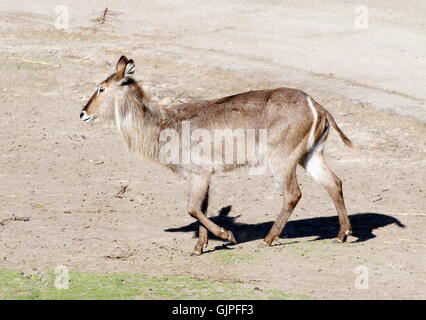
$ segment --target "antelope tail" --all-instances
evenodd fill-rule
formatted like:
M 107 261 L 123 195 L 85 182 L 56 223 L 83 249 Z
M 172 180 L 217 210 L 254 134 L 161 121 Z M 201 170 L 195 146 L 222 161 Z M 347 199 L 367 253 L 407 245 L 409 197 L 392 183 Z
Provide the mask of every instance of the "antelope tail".
M 327 120 L 331 123 L 332 126 L 337 132 L 341 138 L 345 145 L 352 149 L 354 149 L 354 146 L 352 142 L 342 131 L 338 126 L 331 114 L 328 112 L 327 111 L 326 116 Z

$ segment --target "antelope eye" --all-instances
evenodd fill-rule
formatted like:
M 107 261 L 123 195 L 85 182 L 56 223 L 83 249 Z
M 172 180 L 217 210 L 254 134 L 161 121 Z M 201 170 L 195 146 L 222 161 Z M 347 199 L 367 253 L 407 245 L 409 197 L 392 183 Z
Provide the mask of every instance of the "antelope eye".
M 101 86 L 100 88 L 99 86 L 99 92 L 104 92 L 105 90 L 105 88 Z

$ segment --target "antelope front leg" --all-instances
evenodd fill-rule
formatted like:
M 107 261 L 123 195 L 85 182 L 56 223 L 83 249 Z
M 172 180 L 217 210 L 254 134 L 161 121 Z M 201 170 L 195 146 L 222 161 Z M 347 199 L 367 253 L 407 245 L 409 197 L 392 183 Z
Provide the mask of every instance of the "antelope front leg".
M 207 247 L 208 241 L 208 231 L 201 223 L 199 226 L 199 238 L 194 250 L 193 254 L 195 255 L 199 255 L 202 253 L 203 249 Z M 202 200 L 201 210 L 204 215 L 207 216 L 208 203 L 209 199 L 209 187 L 208 185 L 204 198 L 203 202 Z
M 189 195 L 187 207 L 188 208 L 188 212 L 191 216 L 199 221 L 201 225 L 200 230 L 199 239 L 195 247 L 193 254 L 196 255 L 201 255 L 202 251 L 208 240 L 207 231 L 208 230 L 221 239 L 236 243 L 236 241 L 232 233 L 220 227 L 211 221 L 203 212 L 203 202 L 205 202 L 208 195 L 208 190 L 211 174 L 195 175 L 191 176 L 189 183 Z

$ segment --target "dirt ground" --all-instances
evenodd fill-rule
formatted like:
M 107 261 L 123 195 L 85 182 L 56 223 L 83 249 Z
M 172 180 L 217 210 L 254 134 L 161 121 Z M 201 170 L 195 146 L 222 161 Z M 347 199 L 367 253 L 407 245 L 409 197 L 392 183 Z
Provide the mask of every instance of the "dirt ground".
M 24 270 L 50 270 L 61 264 L 78 271 L 134 273 L 148 275 L 180 275 L 234 282 L 262 290 L 277 289 L 323 299 L 426 299 L 426 203 L 425 199 L 426 171 L 426 90 L 426 25 L 424 21 L 425 3 L 421 1 L 363 1 L 369 10 L 370 24 L 368 30 L 356 30 L 354 26 L 356 4 L 349 1 L 255 1 L 247 0 L 206 2 L 202 1 L 89 1 L 78 4 L 68 0 L 60 2 L 69 10 L 69 26 L 63 30 L 54 27 L 61 9 L 55 1 L 2 1 L 0 5 L 0 182 L 0 267 Z M 273 247 L 263 248 L 260 244 L 280 209 L 281 200 L 271 176 L 245 176 L 238 173 L 216 176 L 212 182 L 209 214 L 219 224 L 233 231 L 239 244 L 226 246 L 222 241 L 211 239 L 208 252 L 200 257 L 189 257 L 195 243 L 194 234 L 197 226 L 185 210 L 187 184 L 163 168 L 127 154 L 120 138 L 113 128 L 84 123 L 78 119 L 81 108 L 97 84 L 109 74 L 122 53 L 134 59 L 137 67 L 135 77 L 159 96 L 180 99 L 208 99 L 248 90 L 284 86 L 302 88 L 331 111 L 339 125 L 358 147 L 354 152 L 347 149 L 333 131 L 325 149 L 330 166 L 343 181 L 345 196 L 354 231 L 347 244 L 333 243 L 338 228 L 336 213 L 329 197 L 300 169 L 299 176 L 303 197 L 290 219 L 281 240 Z M 367 272 L 368 288 L 358 288 L 359 270 Z M 109 11 L 103 24 L 96 20 L 107 6 Z M 9 220 L 13 217 L 28 217 L 27 221 Z M 116 195 L 124 186 L 128 186 L 121 198 Z

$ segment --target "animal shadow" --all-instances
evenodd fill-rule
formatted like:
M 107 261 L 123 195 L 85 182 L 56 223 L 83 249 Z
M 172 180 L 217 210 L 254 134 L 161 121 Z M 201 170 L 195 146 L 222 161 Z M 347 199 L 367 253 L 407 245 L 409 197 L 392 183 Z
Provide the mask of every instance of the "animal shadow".
M 282 238 L 296 238 L 316 236 L 316 240 L 331 239 L 335 238 L 339 230 L 339 223 L 337 215 L 332 217 L 324 217 L 310 218 L 291 221 L 288 221 L 281 237 Z M 221 209 L 218 215 L 210 218 L 214 222 L 220 226 L 232 231 L 238 243 L 242 243 L 264 238 L 269 231 L 273 224 L 273 221 L 253 224 L 241 223 L 235 221 L 241 216 L 231 217 L 229 214 L 232 209 L 231 205 Z M 352 235 L 359 239 L 354 242 L 363 242 L 376 237 L 373 232 L 375 229 L 394 224 L 402 228 L 406 227 L 399 220 L 389 215 L 378 213 L 357 213 L 349 216 L 353 231 Z M 198 221 L 178 228 L 171 228 L 164 230 L 167 232 L 194 232 L 194 237 L 198 237 Z M 214 239 L 218 239 L 210 233 L 209 238 Z

